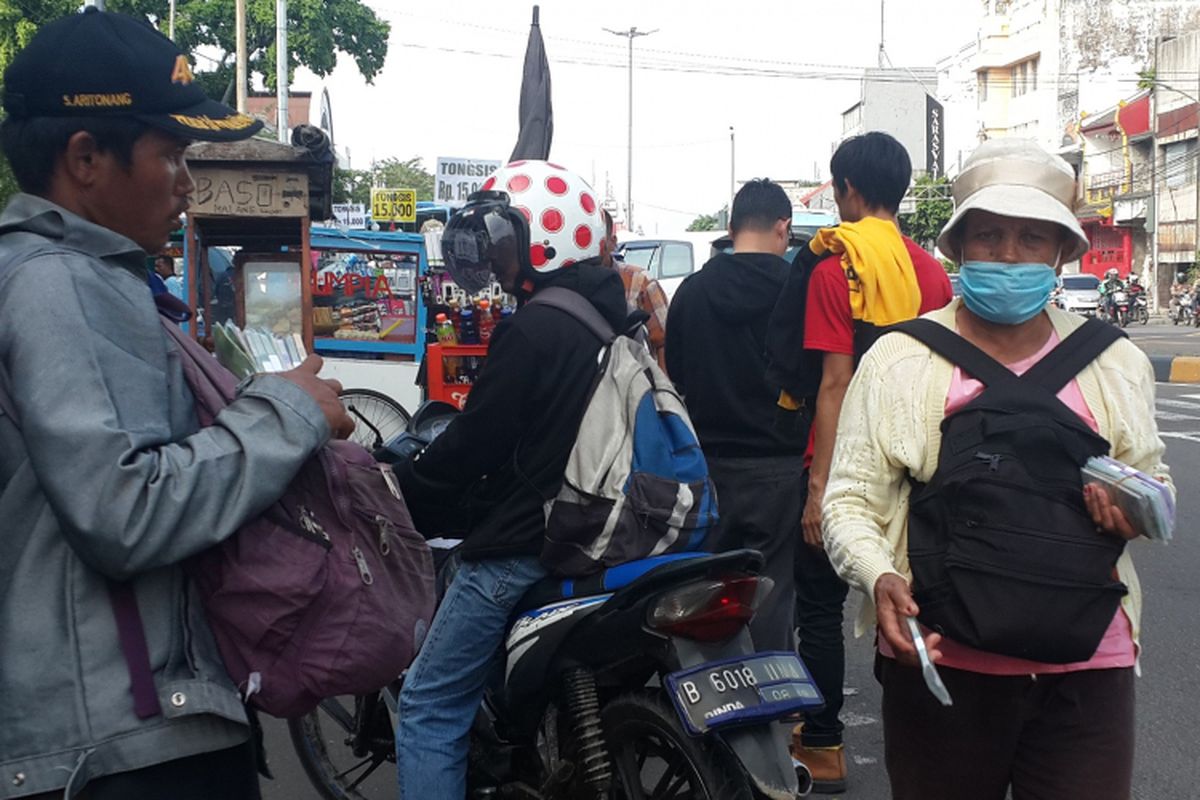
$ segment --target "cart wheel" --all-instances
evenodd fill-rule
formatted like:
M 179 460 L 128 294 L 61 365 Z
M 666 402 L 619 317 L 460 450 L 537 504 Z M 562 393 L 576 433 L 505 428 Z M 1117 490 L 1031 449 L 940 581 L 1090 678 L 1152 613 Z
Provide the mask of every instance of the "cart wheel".
M 376 450 L 403 432 L 411 416 L 401 404 L 384 394 L 370 389 L 345 389 L 340 396 L 343 403 L 356 425 L 350 440 L 358 443 L 370 450 Z

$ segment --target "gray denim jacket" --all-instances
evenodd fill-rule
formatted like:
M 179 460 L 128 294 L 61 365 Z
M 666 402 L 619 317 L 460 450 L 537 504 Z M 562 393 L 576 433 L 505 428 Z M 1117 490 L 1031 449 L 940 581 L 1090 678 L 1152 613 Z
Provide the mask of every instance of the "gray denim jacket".
M 0 416 L 0 799 L 59 790 L 71 798 L 89 779 L 236 745 L 248 737 L 244 712 L 180 562 L 223 539 L 279 496 L 301 465 L 331 434 L 316 401 L 289 381 L 267 375 L 251 381 L 211 428 L 199 429 L 177 353 L 162 331 L 146 280 L 145 255 L 133 242 L 35 196 L 17 195 L 0 217 L 0 379 L 18 418 Z M 128 676 L 107 591 L 106 578 L 133 581 L 163 714 L 146 720 L 135 717 Z

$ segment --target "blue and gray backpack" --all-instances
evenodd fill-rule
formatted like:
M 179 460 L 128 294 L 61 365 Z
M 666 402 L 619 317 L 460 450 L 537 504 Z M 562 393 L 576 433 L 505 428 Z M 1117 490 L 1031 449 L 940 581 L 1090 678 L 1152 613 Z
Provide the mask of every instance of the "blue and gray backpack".
M 546 505 L 547 532 L 541 560 L 554 573 L 566 576 L 585 575 L 614 565 L 661 554 L 701 549 L 706 535 L 717 520 L 717 498 L 700 445 L 681 397 L 642 343 L 629 336 L 617 334 L 585 297 L 568 289 L 552 287 L 539 292 L 530 302 L 557 308 L 581 322 L 604 343 L 599 368 L 564 475 L 562 489 Z

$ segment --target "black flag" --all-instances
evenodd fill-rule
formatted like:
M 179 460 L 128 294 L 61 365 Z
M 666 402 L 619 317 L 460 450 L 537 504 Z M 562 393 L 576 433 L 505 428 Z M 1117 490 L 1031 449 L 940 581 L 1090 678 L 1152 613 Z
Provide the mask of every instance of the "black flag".
M 524 64 L 519 113 L 520 127 L 518 140 L 509 160 L 531 159 L 542 160 L 548 159 L 553 132 L 550 72 L 539 23 L 539 7 L 535 5 L 533 9 L 533 17 Z

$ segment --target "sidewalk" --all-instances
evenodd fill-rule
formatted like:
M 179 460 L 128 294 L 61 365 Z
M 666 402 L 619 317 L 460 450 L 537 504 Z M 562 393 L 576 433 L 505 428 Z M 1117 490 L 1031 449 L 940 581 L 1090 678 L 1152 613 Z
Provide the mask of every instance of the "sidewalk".
M 1186 384 L 1200 384 L 1200 357 L 1194 356 L 1177 356 L 1151 355 L 1149 357 L 1153 367 L 1156 381 L 1169 383 Z

